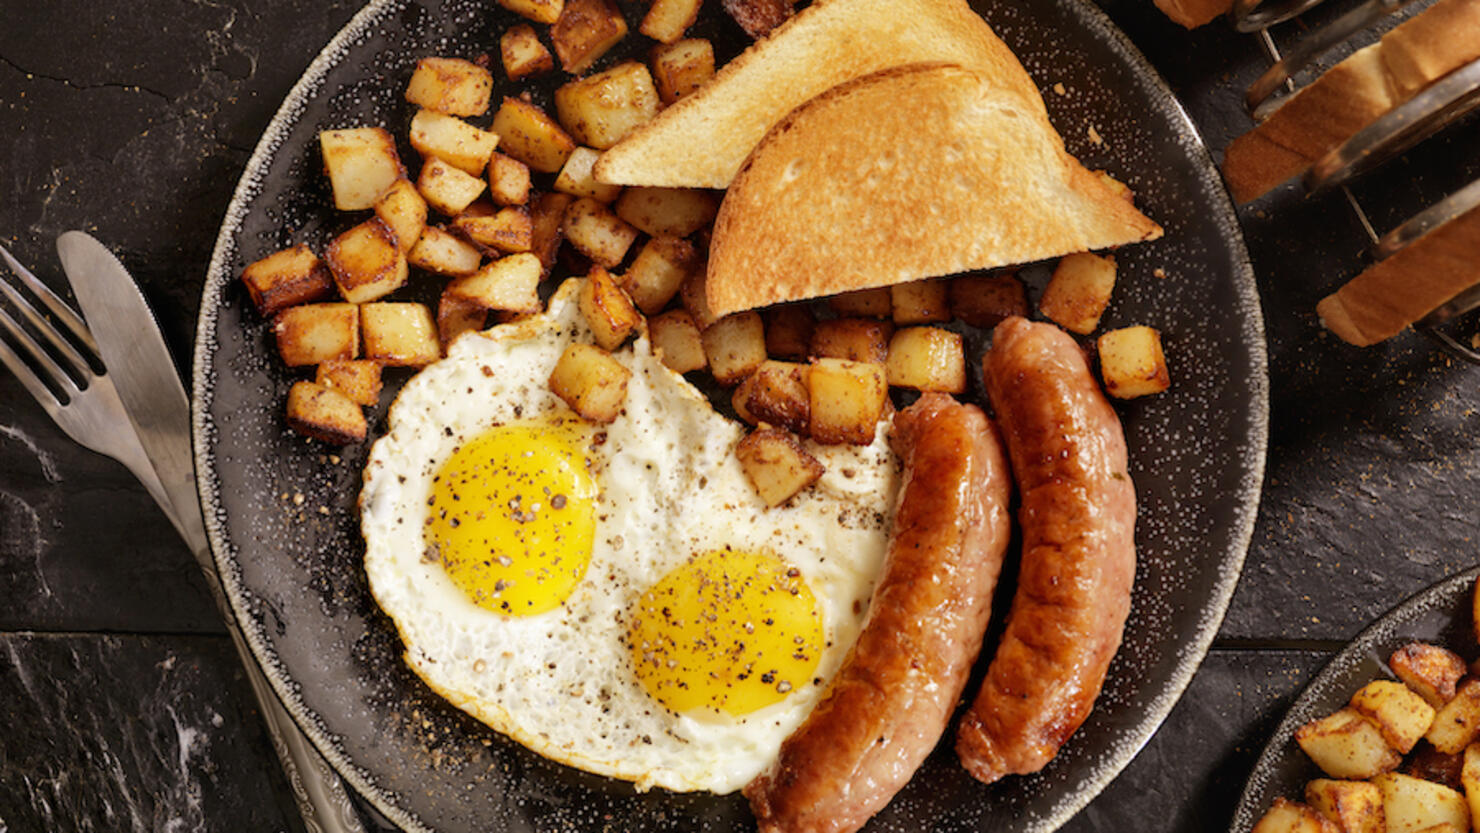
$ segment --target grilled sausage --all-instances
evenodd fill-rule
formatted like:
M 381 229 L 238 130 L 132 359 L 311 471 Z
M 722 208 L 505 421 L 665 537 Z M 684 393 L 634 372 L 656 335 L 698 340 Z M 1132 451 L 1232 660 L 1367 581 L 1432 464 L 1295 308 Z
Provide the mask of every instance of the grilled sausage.
M 1127 470 L 1127 452 L 1120 423 L 1089 370 L 1083 352 L 1071 338 L 1056 327 L 1011 317 L 995 329 L 992 348 L 983 360 L 986 385 L 1006 441 L 1021 500 L 1022 566 L 1005 631 L 978 696 L 958 727 L 957 750 L 964 767 L 976 778 L 989 784 L 1005 775 L 1036 772 L 1047 764 L 1088 715 L 1121 639 L 1135 573 L 1134 533 L 1135 495 Z
M 893 442 L 905 465 L 905 476 L 887 558 L 861 633 L 824 698 L 804 723 L 783 744 L 776 764 L 744 788 L 763 833 L 834 833 L 857 830 L 907 782 L 940 738 L 979 651 L 1010 531 L 1007 506 L 1010 486 L 1006 459 L 994 427 L 977 407 L 958 403 L 945 394 L 925 394 L 914 405 L 895 415 Z

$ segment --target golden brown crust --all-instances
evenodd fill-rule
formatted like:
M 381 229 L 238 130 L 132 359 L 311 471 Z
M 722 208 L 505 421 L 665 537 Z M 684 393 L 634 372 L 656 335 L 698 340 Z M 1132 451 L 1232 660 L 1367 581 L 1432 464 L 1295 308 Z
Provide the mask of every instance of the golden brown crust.
M 1232 0 L 1155 0 L 1156 6 L 1171 19 L 1189 29 L 1203 25 L 1224 14 L 1228 13 L 1232 6 Z

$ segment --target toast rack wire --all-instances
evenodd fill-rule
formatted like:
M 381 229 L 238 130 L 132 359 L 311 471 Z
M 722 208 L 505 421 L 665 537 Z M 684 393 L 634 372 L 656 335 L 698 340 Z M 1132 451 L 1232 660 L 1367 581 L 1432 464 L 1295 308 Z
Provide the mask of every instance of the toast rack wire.
M 1432 230 L 1480 206 L 1480 178 L 1380 236 L 1348 184 L 1480 107 L 1480 60 L 1476 60 L 1439 79 L 1356 134 L 1310 167 L 1302 179 L 1308 194 L 1339 188 L 1370 241 L 1375 259 L 1389 257 Z M 1368 0 L 1321 27 L 1308 32 L 1282 56 L 1269 30 L 1320 5 L 1325 0 L 1235 0 L 1232 10 L 1233 25 L 1239 32 L 1256 33 L 1272 65 L 1246 91 L 1245 104 L 1256 120 L 1262 121 L 1296 91 L 1295 77 L 1329 51 L 1418 0 Z M 1480 336 L 1468 346 L 1453 337 L 1447 324 L 1480 307 L 1480 287 L 1477 283 L 1415 323 L 1414 328 L 1436 342 L 1448 355 L 1480 365 Z

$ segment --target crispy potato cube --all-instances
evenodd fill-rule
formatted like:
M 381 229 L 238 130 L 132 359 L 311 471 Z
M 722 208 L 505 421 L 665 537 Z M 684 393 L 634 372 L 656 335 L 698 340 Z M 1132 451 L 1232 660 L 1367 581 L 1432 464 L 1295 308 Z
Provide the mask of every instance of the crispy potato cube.
M 946 322 L 950 320 L 951 315 L 947 299 L 948 283 L 936 280 L 923 280 L 890 286 L 893 322 L 900 325 Z
M 335 445 L 345 445 L 363 441 L 367 437 L 368 427 L 361 407 L 342 393 L 322 385 L 304 381 L 294 383 L 290 389 L 287 402 L 287 424 L 294 430 L 309 437 Z
M 1310 807 L 1278 796 L 1274 801 L 1271 807 L 1252 829 L 1249 833 L 1341 833 L 1328 821 Z
M 1164 359 L 1159 330 L 1144 326 L 1135 326 L 1109 331 L 1100 336 L 1097 342 L 1101 374 L 1107 393 L 1117 398 L 1126 399 L 1155 394 L 1165 391 L 1170 385 L 1169 373 Z
M 1389 657 L 1389 665 L 1399 679 L 1437 709 L 1442 706 L 1455 696 L 1457 684 L 1466 672 L 1464 660 L 1453 652 L 1435 645 L 1415 642 L 1402 645 Z
M 551 272 L 561 243 L 564 238 L 565 212 L 574 200 L 570 195 L 555 193 L 548 193 L 538 196 L 534 201 L 531 209 L 532 229 L 531 251 L 539 258 L 543 268 L 543 275 L 548 276 Z
M 686 310 L 673 310 L 648 319 L 649 339 L 664 365 L 679 373 L 685 373 L 707 367 L 707 361 L 699 328 Z
M 768 360 L 764 362 L 741 383 L 734 397 L 737 411 L 741 410 L 755 421 L 777 426 L 799 434 L 807 434 L 810 421 L 808 378 L 811 369 L 806 365 Z
M 480 116 L 488 111 L 492 88 L 492 75 L 489 70 L 469 61 L 455 58 L 429 57 L 419 61 L 405 92 L 405 100 L 423 108 L 455 116 Z
M 1457 827 L 1452 822 L 1440 822 L 1440 823 L 1420 829 L 1417 833 L 1466 833 L 1465 829 Z
M 1439 751 L 1452 754 L 1460 752 L 1480 736 L 1480 679 L 1472 678 L 1466 680 L 1459 685 L 1453 698 L 1438 709 L 1429 728 L 1424 737 Z
M 358 405 L 374 406 L 378 403 L 382 387 L 381 366 L 377 361 L 359 359 L 349 360 L 329 360 L 317 366 L 315 383 L 340 392 Z
M 1383 811 L 1381 790 L 1368 782 L 1322 779 L 1317 779 L 1308 783 L 1305 789 L 1305 799 L 1312 809 L 1336 824 L 1341 833 L 1385 833 L 1386 829 Z
M 373 218 L 352 228 L 335 238 L 326 249 L 324 259 L 343 298 L 350 303 L 365 303 L 390 293 L 404 284 L 408 274 L 407 258 L 398 247 L 394 232 L 379 218 Z
M 283 310 L 275 316 L 273 327 L 280 356 L 286 365 L 292 367 L 320 364 L 327 361 L 355 359 L 358 355 L 360 322 L 357 307 L 350 303 L 322 303 L 294 306 Z
M 500 55 L 507 76 L 512 82 L 554 70 L 554 57 L 540 40 L 533 27 L 527 24 L 518 24 L 505 31 L 500 39 Z
M 392 135 L 381 127 L 323 130 L 319 135 L 323 163 L 331 184 L 336 208 L 340 210 L 361 210 L 371 208 L 379 195 L 405 174 Z
M 710 41 L 703 39 L 685 39 L 655 46 L 651 54 L 652 75 L 662 105 L 667 106 L 700 88 L 712 78 L 715 72 L 714 50 Z
M 477 271 L 483 257 L 476 247 L 456 236 L 434 226 L 427 226 L 418 240 L 406 257 L 410 265 L 450 277 L 457 277 L 471 274 Z
M 1059 261 L 1039 303 L 1040 310 L 1045 316 L 1066 329 L 1082 335 L 1090 334 L 1098 325 L 1100 318 L 1108 304 L 1115 284 L 1116 268 L 1114 258 L 1085 252 L 1068 255 Z
M 701 331 L 713 325 L 718 319 L 709 306 L 707 298 L 707 263 L 700 262 L 681 285 L 679 292 L 682 305 L 690 314 Z
M 1349 706 L 1327 716 L 1307 723 L 1295 732 L 1295 740 L 1311 759 L 1327 774 L 1334 778 L 1355 779 L 1369 778 L 1377 774 L 1395 769 L 1401 761 L 1400 756 L 1387 743 L 1376 725 Z
M 1460 780 L 1467 802 L 1472 820 L 1480 819 L 1480 744 L 1473 743 L 1464 749 Z
M 748 311 L 724 317 L 703 330 L 701 336 L 710 369 L 714 377 L 721 385 L 730 386 L 738 383 L 766 360 L 763 323 L 758 312 Z
M 585 147 L 578 147 L 568 157 L 557 178 L 554 185 L 555 190 L 578 197 L 589 197 L 604 203 L 609 203 L 617 199 L 622 190 L 621 186 L 600 183 L 593 178 L 592 169 L 596 161 L 602 155 L 599 151 Z
M 885 364 L 888 358 L 889 346 L 894 330 L 892 323 L 861 318 L 841 318 L 816 322 L 813 328 L 808 354 L 814 357 L 844 358 L 853 361 Z
M 623 261 L 638 232 L 614 213 L 603 203 L 588 197 L 581 197 L 571 203 L 566 211 L 564 219 L 564 237 L 580 252 L 588 257 L 592 262 L 605 267 L 615 267 Z
M 430 311 L 423 304 L 403 302 L 378 302 L 360 305 L 360 309 L 365 358 L 375 360 L 390 366 L 422 366 L 438 360 L 442 355 L 436 327 Z
M 333 291 L 330 274 L 322 262 L 304 243 L 258 259 L 243 269 L 241 278 L 255 307 L 264 316 L 270 317 L 285 308 L 322 299 Z
M 594 266 L 589 272 L 578 296 L 578 306 L 590 329 L 597 345 L 608 351 L 616 349 L 633 333 L 642 321 L 642 316 L 608 271 L 599 266 Z
M 810 432 L 812 438 L 820 443 L 865 445 L 873 442 L 878 422 L 885 412 L 888 391 L 883 364 L 834 358 L 818 358 L 812 363 L 808 377 Z
M 648 68 L 639 62 L 627 61 L 602 72 L 568 82 L 556 90 L 555 99 L 559 121 L 572 136 L 582 143 L 598 149 L 610 148 L 636 128 L 653 119 L 658 113 L 660 101 Z
M 798 0 L 723 0 L 722 6 L 727 14 L 753 39 L 760 39 L 787 20 L 794 12 Z
M 1470 819 L 1468 806 L 1463 795 L 1446 786 L 1399 773 L 1389 772 L 1373 777 L 1372 782 L 1382 793 L 1386 831 L 1419 831 L 1444 823 L 1452 824 L 1460 831 L 1469 830 Z
M 453 341 L 465 332 L 482 330 L 486 326 L 489 312 L 482 304 L 462 298 L 444 290 L 439 300 L 436 320 L 439 339 L 442 343 L 444 354 Z
M 533 244 L 533 223 L 528 209 L 522 206 L 509 206 L 492 213 L 466 212 L 453 220 L 451 224 L 454 229 L 462 234 L 470 241 L 482 247 L 504 253 L 528 252 Z
M 549 388 L 580 416 L 593 422 L 610 423 L 619 415 L 625 400 L 626 388 L 631 372 L 605 351 L 593 345 L 572 342 L 566 348 L 552 371 L 549 380 Z
M 645 243 L 620 281 L 623 288 L 640 310 L 649 315 L 661 311 L 677 293 L 684 280 L 698 264 L 698 256 L 693 244 L 681 238 L 667 237 L 653 237 Z
M 640 33 L 664 44 L 671 44 L 680 39 L 684 33 L 696 20 L 703 0 L 654 0 L 639 27 Z
M 376 215 L 393 232 L 398 248 L 407 253 L 420 238 L 426 224 L 428 209 L 426 202 L 408 179 L 400 178 L 378 197 L 373 207 Z
M 529 252 L 511 255 L 487 264 L 472 275 L 459 278 L 448 284 L 445 292 L 455 297 L 478 304 L 486 309 L 526 313 L 539 311 L 542 307 L 537 288 L 542 275 L 542 269 L 537 257 Z
M 950 280 L 948 290 L 949 302 L 953 316 L 972 326 L 990 329 L 1010 316 L 1026 317 L 1029 313 L 1024 284 L 1013 274 L 998 274 L 983 276 L 974 275 L 957 277 Z
M 842 316 L 886 318 L 891 317 L 893 305 L 891 291 L 886 287 L 848 292 L 829 297 L 826 302 L 835 312 Z
M 418 190 L 431 208 L 450 216 L 460 214 L 482 193 L 486 186 L 485 181 L 437 158 L 431 158 L 424 163 L 417 184 Z
M 498 205 L 523 205 L 528 202 L 531 183 L 530 169 L 527 165 L 511 157 L 495 152 L 490 157 L 487 170 L 487 177 L 490 198 Z
M 1407 754 L 1429 729 L 1435 717 L 1435 709 L 1400 682 L 1388 680 L 1377 680 L 1367 684 L 1351 697 L 1351 706 L 1378 726 L 1388 744 L 1402 754 Z
M 564 0 L 497 0 L 499 5 L 522 16 L 539 23 L 552 24 L 556 22 L 561 15 L 564 5 Z
M 815 318 L 809 307 L 804 304 L 788 304 L 771 307 L 762 312 L 766 323 L 766 340 L 768 354 L 774 357 L 799 361 L 809 358 L 811 341 L 815 326 Z
M 754 431 L 739 442 L 735 452 L 742 469 L 758 495 L 769 508 L 784 503 L 819 479 L 825 470 L 822 464 L 802 448 L 796 438 L 786 431 L 770 428 L 762 428 Z
M 615 206 L 617 215 L 649 235 L 684 237 L 709 225 L 714 219 L 718 210 L 718 200 L 710 193 L 702 190 L 648 187 L 630 187 L 623 191 Z
M 517 98 L 505 97 L 493 120 L 491 129 L 500 136 L 500 146 L 505 154 L 525 164 L 535 171 L 554 173 L 560 170 L 570 153 L 576 148 L 577 144 L 565 131 L 538 106 Z
M 912 327 L 898 330 L 889 342 L 886 364 L 886 374 L 890 385 L 925 391 L 960 393 L 966 390 L 966 373 L 963 343 L 959 334 L 943 329 L 927 327 Z
M 410 132 L 411 146 L 424 156 L 440 159 L 472 175 L 481 174 L 498 143 L 498 135 L 476 127 L 456 117 L 423 108 L 413 117 Z
M 612 47 L 626 36 L 628 28 L 621 11 L 609 0 L 566 0 L 564 7 L 551 29 L 551 37 L 563 69 L 573 75 L 583 72 Z

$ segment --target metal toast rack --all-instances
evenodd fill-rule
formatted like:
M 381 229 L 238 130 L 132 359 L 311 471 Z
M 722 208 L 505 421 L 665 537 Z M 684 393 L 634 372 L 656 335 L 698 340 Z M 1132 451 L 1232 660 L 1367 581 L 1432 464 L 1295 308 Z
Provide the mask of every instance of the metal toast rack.
M 1303 178 L 1303 186 L 1311 194 L 1339 188 L 1371 241 L 1373 258 L 1381 261 L 1430 232 L 1480 205 L 1480 180 L 1475 181 L 1380 236 L 1347 184 L 1480 108 L 1480 60 L 1474 60 L 1438 80 L 1357 133 L 1310 167 Z M 1295 78 L 1329 51 L 1414 4 L 1417 0 L 1368 0 L 1320 27 L 1304 33 L 1283 56 L 1269 30 L 1320 5 L 1325 0 L 1235 0 L 1232 10 L 1233 23 L 1239 32 L 1256 33 L 1273 65 L 1248 88 L 1244 102 L 1256 120 L 1262 121 L 1296 91 Z M 1454 357 L 1480 365 L 1480 336 L 1466 344 L 1453 337 L 1451 322 L 1480 307 L 1480 284 L 1475 284 L 1412 325 Z

